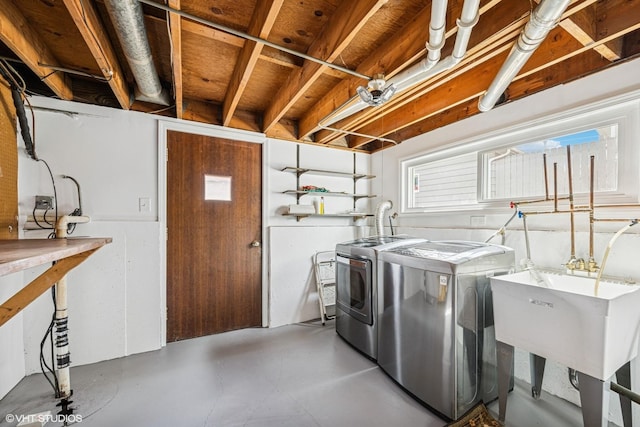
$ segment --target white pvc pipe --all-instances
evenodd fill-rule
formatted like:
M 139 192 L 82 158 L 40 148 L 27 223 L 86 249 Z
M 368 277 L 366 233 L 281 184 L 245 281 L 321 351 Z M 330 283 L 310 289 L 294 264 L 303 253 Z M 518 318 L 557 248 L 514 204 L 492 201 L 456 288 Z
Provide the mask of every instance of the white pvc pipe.
M 527 61 L 547 36 L 550 31 L 557 25 L 558 21 L 570 3 L 570 0 L 543 0 L 532 13 L 529 21 L 525 26 L 511 52 L 488 89 L 485 94 L 481 97 L 478 106 L 480 111 L 488 111 L 492 109 L 499 98 L 519 72 Z
M 464 3 L 460 18 L 457 22 L 458 31 L 455 42 L 453 51 L 451 56 L 461 60 L 466 52 L 472 29 L 477 23 L 479 19 L 479 0 L 469 0 Z
M 429 40 L 426 46 L 428 53 L 427 57 L 432 66 L 436 64 L 440 59 L 441 55 L 440 53 L 445 41 L 446 24 L 447 0 L 440 0 L 432 2 L 431 16 L 429 32 Z

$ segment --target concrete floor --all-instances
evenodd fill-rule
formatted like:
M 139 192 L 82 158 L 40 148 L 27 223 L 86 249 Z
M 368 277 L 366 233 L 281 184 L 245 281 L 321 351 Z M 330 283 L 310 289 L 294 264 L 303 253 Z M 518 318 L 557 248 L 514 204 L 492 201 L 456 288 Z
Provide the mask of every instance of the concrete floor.
M 161 350 L 94 364 L 72 368 L 71 377 L 76 414 L 82 415 L 81 426 L 165 426 L 186 427 L 193 426 L 318 427 L 376 427 L 442 427 L 446 423 L 410 397 L 371 361 L 362 356 L 336 335 L 332 321 L 323 327 L 318 322 L 294 325 L 271 329 L 248 329 L 174 343 Z M 526 384 L 517 383 L 508 401 L 508 427 L 573 427 L 582 425 L 579 408 L 565 401 L 546 395 L 539 401 L 531 400 Z M 0 403 L 0 426 L 15 426 L 17 422 L 7 423 L 6 414 L 25 415 L 49 410 L 57 412 L 51 388 L 38 373 L 23 379 Z M 496 402 L 488 406 L 495 416 Z M 50 423 L 46 425 L 59 427 L 60 423 Z

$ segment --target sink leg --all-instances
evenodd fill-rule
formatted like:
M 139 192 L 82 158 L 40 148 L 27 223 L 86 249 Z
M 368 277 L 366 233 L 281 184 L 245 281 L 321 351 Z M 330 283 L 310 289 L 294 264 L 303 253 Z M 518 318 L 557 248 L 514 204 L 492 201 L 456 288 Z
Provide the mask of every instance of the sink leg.
M 584 427 L 608 427 L 608 422 L 609 396 L 610 381 L 602 381 L 581 372 L 577 372 L 578 376 L 579 388 L 581 402 Z
M 620 403 L 622 412 L 623 424 L 624 427 L 632 427 L 632 415 L 631 400 L 627 397 L 619 394 Z M 619 385 L 628 389 L 631 390 L 631 383 L 630 362 L 628 362 L 616 371 L 616 380 Z
M 535 400 L 539 400 L 541 396 L 542 385 L 546 360 L 547 359 L 530 352 L 530 364 L 531 382 L 532 386 L 531 390 L 532 396 Z
M 514 347 L 502 342 L 496 341 L 497 359 L 498 383 L 499 415 L 499 421 L 504 423 L 506 414 L 507 399 L 513 373 L 513 361 Z

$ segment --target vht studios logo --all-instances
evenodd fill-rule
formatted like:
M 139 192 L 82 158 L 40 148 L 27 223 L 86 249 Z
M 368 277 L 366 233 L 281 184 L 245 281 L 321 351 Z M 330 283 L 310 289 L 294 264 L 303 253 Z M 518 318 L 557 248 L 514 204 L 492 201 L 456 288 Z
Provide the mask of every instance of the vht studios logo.
M 82 415 L 78 414 L 63 415 L 55 414 L 55 415 L 48 412 L 36 414 L 24 415 L 7 414 L 5 417 L 5 421 L 9 423 L 17 422 L 19 424 L 43 423 L 43 425 L 46 423 L 65 423 L 67 424 L 82 423 Z

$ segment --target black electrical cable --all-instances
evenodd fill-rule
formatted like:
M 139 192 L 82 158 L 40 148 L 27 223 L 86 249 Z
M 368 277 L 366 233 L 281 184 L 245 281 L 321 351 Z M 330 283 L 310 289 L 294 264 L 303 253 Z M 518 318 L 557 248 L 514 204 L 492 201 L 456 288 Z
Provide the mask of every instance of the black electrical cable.
M 58 206 L 57 191 L 55 182 L 54 177 L 50 168 L 47 162 L 39 157 L 38 161 L 44 163 L 49 173 L 51 180 L 53 188 L 54 196 L 54 208 L 55 218 L 53 224 L 57 224 L 58 218 Z M 54 230 L 52 234 L 55 237 L 55 227 L 52 227 Z
M 47 208 L 43 214 L 43 219 L 45 223 L 52 227 L 55 225 L 53 224 L 52 224 L 47 220 L 46 216 L 48 211 L 52 209 L 49 207 L 47 207 Z
M 52 227 L 46 227 L 41 224 L 38 220 L 36 214 L 36 208 L 34 205 L 34 210 L 33 208 L 32 214 L 34 221 L 39 228 L 44 229 L 52 229 Z
M 29 126 L 25 112 L 23 98 L 28 104 L 33 116 L 33 109 L 25 95 L 26 89 L 26 85 L 24 81 L 17 71 L 5 60 L 0 60 L 0 75 L 9 83 L 17 118 L 20 125 L 20 129 L 27 153 L 32 159 L 37 160 L 37 156 L 35 150 L 35 131 L 33 139 L 29 132 Z M 16 80 L 17 77 L 20 81 Z

